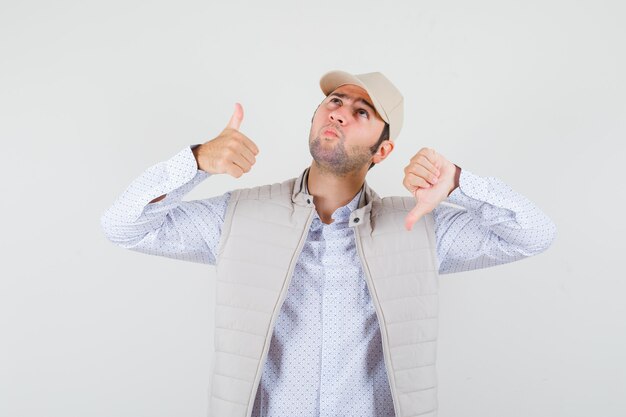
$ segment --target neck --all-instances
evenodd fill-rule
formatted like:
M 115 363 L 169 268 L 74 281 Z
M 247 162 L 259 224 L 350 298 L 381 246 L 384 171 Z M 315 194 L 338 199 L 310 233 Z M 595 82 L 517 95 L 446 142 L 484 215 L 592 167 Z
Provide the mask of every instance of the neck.
M 313 161 L 309 169 L 307 186 L 309 193 L 313 196 L 316 209 L 320 218 L 324 223 L 329 224 L 333 222 L 331 217 L 335 210 L 349 203 L 363 186 L 367 172 L 367 168 L 357 171 L 339 175 L 322 168 L 317 162 Z

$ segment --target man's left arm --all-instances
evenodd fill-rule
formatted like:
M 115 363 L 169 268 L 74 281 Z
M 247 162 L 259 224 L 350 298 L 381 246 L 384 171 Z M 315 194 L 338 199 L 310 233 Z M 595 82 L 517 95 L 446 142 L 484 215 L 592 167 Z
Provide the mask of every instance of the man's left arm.
M 433 212 L 440 274 L 449 273 L 489 267 L 514 261 L 537 254 L 547 249 L 556 238 L 556 227 L 552 220 L 529 200 L 495 177 L 481 177 L 457 166 L 430 148 L 423 148 L 411 160 L 405 171 L 404 185 L 415 196 L 416 205 L 406 217 L 406 228 L 410 230 L 415 222 L 426 213 Z M 445 200 L 463 208 L 440 203 Z
M 465 169 L 459 169 L 460 175 L 458 186 L 450 194 L 446 201 L 466 208 L 465 210 L 441 204 L 432 211 L 435 227 L 440 274 L 458 272 L 489 267 L 518 260 L 541 253 L 551 245 L 556 236 L 556 227 L 553 221 L 529 200 L 495 177 L 480 177 Z

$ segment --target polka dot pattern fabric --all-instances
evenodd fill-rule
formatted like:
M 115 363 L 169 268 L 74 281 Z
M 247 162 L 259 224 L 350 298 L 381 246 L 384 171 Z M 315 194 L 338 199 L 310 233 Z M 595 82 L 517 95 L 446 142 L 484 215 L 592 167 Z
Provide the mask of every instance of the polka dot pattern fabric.
M 252 413 L 252 417 L 271 416 L 394 416 L 394 410 L 383 358 L 381 336 L 375 311 L 356 250 L 354 230 L 348 226 L 350 214 L 358 206 L 359 192 L 349 204 L 335 210 L 332 224 L 323 224 L 316 212 L 303 250 L 298 260 L 286 298 L 277 321 Z
M 316 213 L 274 329 L 267 360 L 264 366 L 252 413 L 252 417 L 283 417 L 306 416 L 335 417 L 391 417 L 395 415 L 383 357 L 379 326 L 356 249 L 354 232 L 348 225 L 349 214 L 356 208 L 358 193 L 350 203 L 334 211 L 332 224 L 324 224 Z M 231 193 L 201 200 L 181 201 L 185 194 L 210 175 L 197 169 L 191 146 L 183 149 L 169 160 L 152 166 L 134 181 L 102 216 L 101 223 L 106 237 L 119 246 L 144 253 L 214 265 L 224 217 Z M 532 203 L 496 178 L 476 176 L 463 168 L 459 186 L 446 200 L 466 209 L 440 205 L 433 211 L 440 274 L 459 272 L 507 263 L 540 253 L 550 246 L 556 235 L 555 224 Z M 157 203 L 148 203 L 163 194 L 167 197 Z

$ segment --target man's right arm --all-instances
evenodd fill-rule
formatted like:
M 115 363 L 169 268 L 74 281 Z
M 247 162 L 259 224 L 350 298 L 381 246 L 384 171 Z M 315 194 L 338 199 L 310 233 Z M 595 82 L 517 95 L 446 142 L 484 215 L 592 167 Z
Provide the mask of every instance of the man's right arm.
M 121 247 L 144 253 L 200 263 L 215 264 L 218 244 L 230 193 L 202 200 L 182 201 L 183 197 L 198 184 L 212 174 L 198 169 L 192 151 L 194 147 L 186 147 L 167 161 L 161 162 L 149 168 L 136 178 L 101 217 L 101 223 L 104 234 L 112 242 Z
M 251 140 L 238 131 L 243 117 L 243 110 L 240 104 L 236 104 L 234 113 L 225 129 L 215 138 L 203 144 L 185 148 L 168 160 L 152 166 L 130 184 L 124 192 L 101 217 L 102 228 L 108 239 L 119 246 L 145 253 L 201 263 L 215 264 L 218 244 L 230 193 L 207 199 L 183 202 L 182 198 L 199 183 L 212 174 L 226 173 L 237 178 L 249 171 L 256 160 L 258 149 Z

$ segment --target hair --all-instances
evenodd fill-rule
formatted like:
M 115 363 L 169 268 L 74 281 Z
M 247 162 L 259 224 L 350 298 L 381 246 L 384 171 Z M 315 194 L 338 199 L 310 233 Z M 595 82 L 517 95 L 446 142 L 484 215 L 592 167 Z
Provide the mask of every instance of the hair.
M 372 155 L 376 152 L 384 140 L 389 140 L 390 131 L 389 124 L 385 121 L 385 125 L 378 140 L 375 144 L 370 147 L 370 151 Z M 368 172 L 376 163 L 372 162 L 368 169 Z

